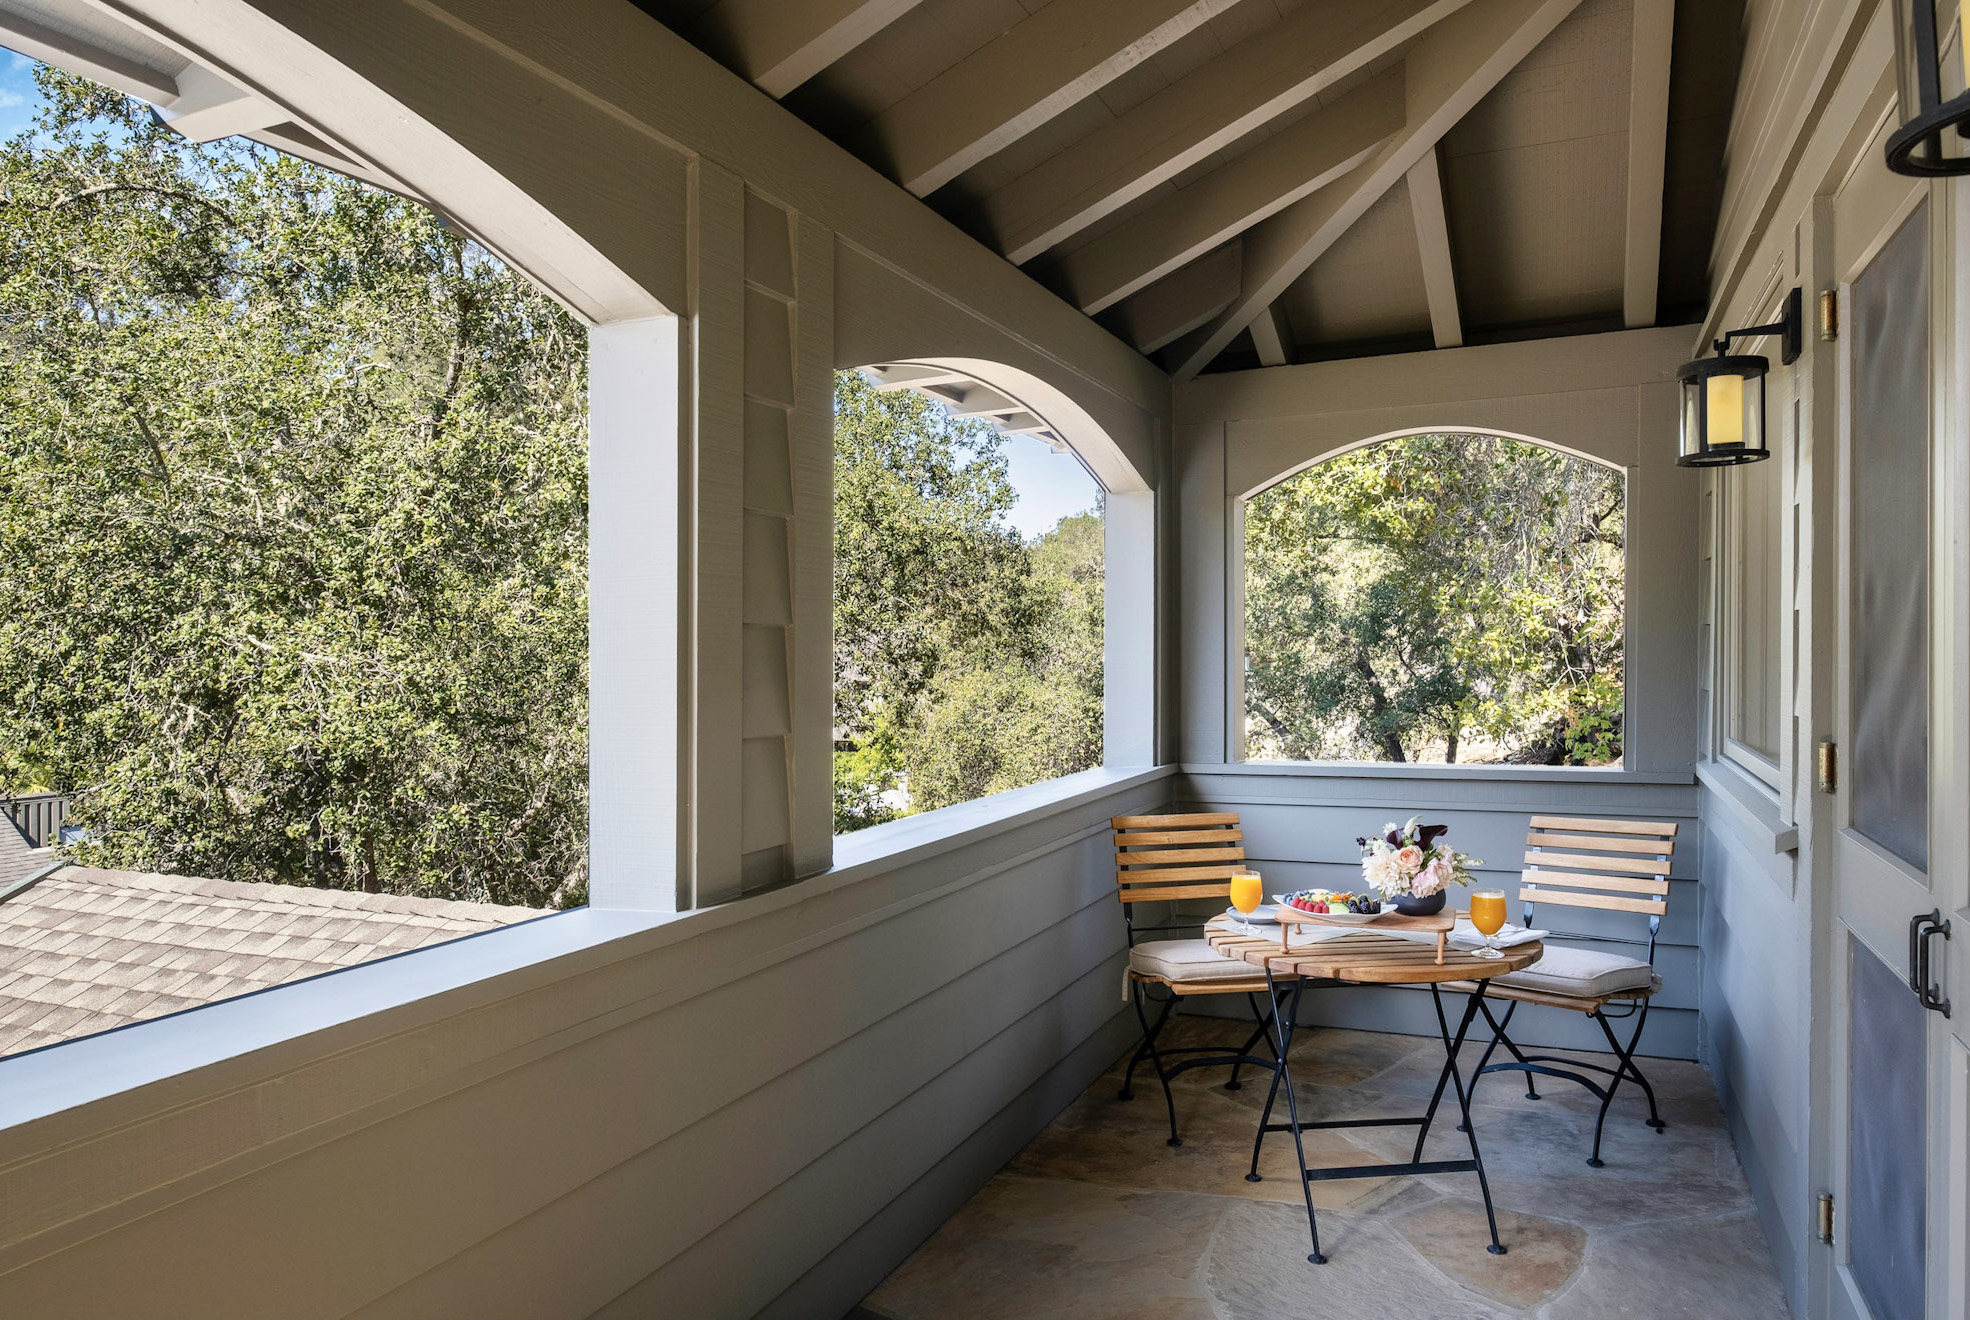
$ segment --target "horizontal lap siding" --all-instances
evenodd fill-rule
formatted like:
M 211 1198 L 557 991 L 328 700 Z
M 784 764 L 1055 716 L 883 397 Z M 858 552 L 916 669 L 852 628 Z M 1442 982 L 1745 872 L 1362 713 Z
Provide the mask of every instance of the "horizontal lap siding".
M 1694 786 L 1606 780 L 1584 771 L 1579 782 L 1431 776 L 1426 766 L 1400 777 L 1378 774 L 1295 773 L 1267 768 L 1192 771 L 1173 788 L 1182 810 L 1239 812 L 1250 865 L 1267 877 L 1267 894 L 1312 887 L 1360 888 L 1358 838 L 1416 814 L 1451 828 L 1446 840 L 1486 863 L 1475 871 L 1479 885 L 1505 890 L 1515 922 L 1520 912 L 1517 894 L 1530 817 L 1536 815 L 1601 816 L 1674 822 L 1679 828 L 1668 902 L 1654 963 L 1665 985 L 1653 1004 L 1640 1049 L 1646 1055 L 1697 1058 L 1697 1016 L 1703 981 L 1699 944 L 1704 923 L 1703 853 Z M 1325 989 L 1310 995 L 1301 1017 L 1310 1023 L 1423 1034 L 1437 1030 L 1428 996 L 1406 988 Z M 1522 1043 L 1577 1048 L 1607 1048 L 1598 1027 L 1578 1014 L 1530 1005 L 1520 1008 L 1512 1031 Z M 1646 938 L 1646 919 L 1640 915 L 1545 905 L 1534 913 L 1541 927 Z M 1607 950 L 1641 956 L 1644 950 L 1602 945 Z
M 865 1292 L 940 1222 L 937 1213 L 886 1214 L 900 1196 L 915 1206 L 954 1207 L 1130 1043 L 1118 990 L 1123 945 L 1106 816 L 1160 806 L 1168 784 L 1149 783 L 751 921 L 643 955 L 654 987 L 680 959 L 704 972 L 704 987 L 594 1031 L 547 1031 L 561 999 L 594 995 L 575 983 L 551 983 L 462 1020 L 446 1019 L 419 1030 L 512 1034 L 511 1064 L 442 1086 L 427 1101 L 345 1121 L 336 1135 L 174 1200 L 160 1208 L 0 1276 L 0 1311 L 13 1319 L 117 1313 L 140 1282 L 150 1317 L 573 1317 L 595 1315 L 751 1316 L 787 1293 L 786 1314 L 838 1314 Z

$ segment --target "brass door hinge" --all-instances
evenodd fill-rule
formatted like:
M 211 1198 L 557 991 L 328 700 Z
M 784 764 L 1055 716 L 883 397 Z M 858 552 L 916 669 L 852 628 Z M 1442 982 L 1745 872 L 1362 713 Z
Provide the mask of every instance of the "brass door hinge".
M 1822 341 L 1831 342 L 1837 340 L 1839 328 L 1839 299 L 1837 290 L 1826 290 L 1819 295 L 1819 337 Z
M 1836 742 L 1830 737 L 1824 737 L 1817 743 L 1817 788 L 1820 793 L 1830 795 L 1836 792 L 1838 784 L 1838 751 Z
M 1823 1193 L 1818 1197 L 1817 1218 L 1817 1240 L 1824 1245 L 1831 1245 L 1834 1239 L 1834 1197 L 1829 1193 Z

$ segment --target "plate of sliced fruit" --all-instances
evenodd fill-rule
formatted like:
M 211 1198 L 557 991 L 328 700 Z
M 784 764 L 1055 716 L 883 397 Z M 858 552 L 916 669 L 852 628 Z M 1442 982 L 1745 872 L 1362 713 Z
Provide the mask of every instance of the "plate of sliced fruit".
M 1286 895 L 1275 896 L 1275 900 L 1285 908 L 1317 916 L 1330 923 L 1348 925 L 1366 925 L 1393 911 L 1375 895 L 1322 889 L 1309 889 Z

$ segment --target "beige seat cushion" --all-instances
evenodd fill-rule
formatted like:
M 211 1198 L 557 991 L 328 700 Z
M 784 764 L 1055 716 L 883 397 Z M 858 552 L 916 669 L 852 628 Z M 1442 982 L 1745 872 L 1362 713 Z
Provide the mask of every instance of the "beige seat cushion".
M 1497 977 L 1495 984 L 1561 995 L 1588 998 L 1612 995 L 1626 991 L 1647 989 L 1656 983 L 1652 967 L 1646 962 L 1603 951 L 1549 945 L 1540 960 L 1525 969 Z
M 1264 975 L 1258 968 L 1240 959 L 1229 958 L 1215 951 L 1205 939 L 1193 939 L 1150 941 L 1135 945 L 1130 952 L 1129 968 L 1134 972 L 1175 982 L 1193 982 L 1252 979 Z

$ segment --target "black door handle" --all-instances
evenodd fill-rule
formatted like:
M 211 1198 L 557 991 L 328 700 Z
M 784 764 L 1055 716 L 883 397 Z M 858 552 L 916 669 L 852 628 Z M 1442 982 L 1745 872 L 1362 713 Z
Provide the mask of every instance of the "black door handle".
M 1931 938 L 1940 933 L 1945 940 L 1951 939 L 1951 925 L 1938 909 L 1911 918 L 1909 928 L 1910 950 L 1909 985 L 1924 1008 L 1941 1013 L 1946 1019 L 1952 1014 L 1950 1001 L 1940 996 L 1931 974 Z

